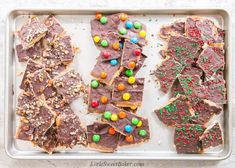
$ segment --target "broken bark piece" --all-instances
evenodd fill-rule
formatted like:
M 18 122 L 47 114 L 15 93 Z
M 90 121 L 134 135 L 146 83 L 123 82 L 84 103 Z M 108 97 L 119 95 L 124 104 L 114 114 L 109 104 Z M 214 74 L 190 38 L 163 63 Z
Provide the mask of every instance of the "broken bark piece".
M 52 42 L 60 36 L 63 36 L 61 35 L 65 34 L 65 30 L 64 29 L 58 20 L 52 15 L 48 16 L 44 21 L 44 25 L 45 24 L 48 30 L 44 38 L 47 42 L 51 44 Z
M 193 112 L 189 102 L 187 100 L 186 96 L 179 94 L 174 98 L 171 98 L 165 106 L 155 110 L 155 114 L 158 116 L 159 120 L 165 124 L 166 125 L 171 127 L 175 127 L 178 124 L 189 124 L 191 121 L 193 116 Z
M 105 112 L 102 117 L 102 121 L 106 122 L 108 124 L 113 127 L 116 131 L 121 133 L 121 134 L 129 137 L 132 136 L 133 141 L 129 144 L 134 143 L 138 143 L 146 141 L 150 138 L 149 125 L 148 120 L 136 115 L 136 114 L 129 112 L 123 109 L 117 107 L 111 104 L 107 104 Z M 121 143 L 124 145 L 125 143 L 126 142 Z
M 27 49 L 23 49 L 23 48 L 22 44 L 20 44 L 16 45 L 16 51 L 18 58 L 19 62 L 24 62 L 29 60 L 30 59 L 34 59 L 32 60 L 39 59 L 42 57 L 43 49 L 43 47 L 40 40 L 39 42 L 38 42 L 36 42 L 34 46 L 30 48 Z
M 23 78 L 20 85 L 20 89 L 26 90 L 29 86 L 30 82 L 29 80 L 34 72 L 36 72 L 36 71 L 41 69 L 44 68 L 44 65 L 31 59 L 29 59 L 27 63 L 26 69 L 24 73 Z
M 116 105 L 120 107 L 136 107 L 141 106 L 143 97 L 144 83 L 144 78 L 140 78 L 130 77 L 129 78 L 123 77 L 119 77 L 115 79 L 112 96 L 112 102 Z
M 67 66 L 61 63 L 62 64 L 58 64 L 51 67 L 50 66 L 48 67 L 46 63 L 45 67 L 46 65 L 46 71 L 47 71 L 49 75 L 52 79 L 59 75 L 65 70 L 66 70 L 66 68 Z M 50 63 L 49 65 L 51 65 Z
M 178 75 L 180 74 L 184 67 L 183 65 L 173 59 L 169 58 L 166 59 L 162 61 L 162 62 L 157 68 L 154 72 L 153 75 L 157 78 L 160 85 L 160 89 L 165 93 L 167 93 L 169 89 L 170 89 L 177 78 Z
M 194 111 L 194 115 L 192 121 L 197 124 L 203 125 L 209 122 L 211 118 L 215 115 L 219 115 L 222 110 L 222 108 L 214 103 L 214 102 L 204 99 L 195 104 L 192 108 Z
M 205 132 L 200 136 L 200 140 L 202 144 L 202 148 L 205 149 L 207 149 L 211 147 L 215 147 L 219 145 L 223 144 L 223 140 L 221 128 L 219 124 L 220 123 L 218 123 L 214 124 L 211 128 L 207 128 Z
M 209 78 L 214 74 L 222 67 L 224 66 L 225 62 L 224 63 L 224 58 L 221 58 L 212 48 L 208 47 L 206 47 L 202 52 L 199 57 L 197 61 L 198 66 L 205 72 L 207 78 Z
M 74 113 L 70 114 L 63 114 L 59 115 L 56 119 L 57 133 L 57 137 L 58 145 L 64 147 L 68 147 L 72 148 L 73 147 L 77 144 L 81 144 L 86 145 L 86 134 L 85 130 L 82 126 L 79 117 Z
M 88 146 L 102 152 L 113 152 L 117 149 L 118 145 L 120 133 L 116 132 L 114 128 L 113 128 L 108 124 L 96 122 L 95 121 L 92 125 L 88 125 L 87 128 L 87 134 Z
M 111 88 L 108 87 L 102 84 L 98 81 L 96 80 L 92 80 L 91 82 L 89 94 L 88 109 L 89 112 L 103 113 L 105 110 L 107 104 L 111 102 L 111 92 L 112 92 Z
M 34 46 L 34 44 L 40 40 L 41 38 L 45 36 L 47 31 L 47 27 L 42 23 L 39 20 L 36 16 L 31 16 L 27 21 L 21 28 L 17 33 L 21 41 L 21 43 L 23 47 L 23 49 L 28 49 Z
M 194 63 L 194 59 L 198 58 L 199 54 L 200 54 L 199 51 L 201 48 L 201 47 L 198 42 L 183 36 L 171 36 L 169 39 L 167 48 L 166 52 L 167 56 L 168 56 L 183 64 L 190 65 L 193 61 Z
M 176 149 L 177 153 L 200 153 L 202 152 L 202 148 L 200 142 L 199 143 L 199 138 L 203 133 L 205 129 L 202 125 L 194 124 L 182 124 L 176 126 L 174 136 L 174 142 Z
M 181 85 L 178 79 L 177 78 L 173 85 L 171 91 L 171 97 L 176 97 L 178 94 L 185 95 L 184 90 Z
M 182 72 L 180 73 L 183 75 L 199 75 L 197 76 L 202 77 L 203 73 L 203 71 L 199 68 L 191 66 L 186 66 Z
M 168 39 L 170 36 L 175 35 L 184 35 L 185 33 L 185 21 L 181 20 L 177 20 L 172 23 L 168 25 L 163 25 L 160 30 L 159 36 L 164 39 Z
M 33 127 L 31 123 L 29 123 L 29 122 L 26 118 L 22 117 L 20 120 L 19 126 L 17 127 L 16 136 L 15 135 L 16 139 L 18 139 L 28 141 L 32 141 L 34 137 L 33 132 L 34 134 L 34 125 Z
M 58 93 L 62 95 L 66 103 L 70 103 L 76 99 L 80 97 L 84 94 L 86 88 L 84 83 L 79 73 L 77 73 L 73 70 L 70 71 L 65 73 L 66 74 L 61 74 L 61 75 L 55 78 L 53 83 L 55 88 L 56 88 Z
M 98 80 L 102 83 L 107 84 L 109 86 L 111 86 L 114 80 L 121 72 L 123 68 L 120 65 L 120 60 L 117 60 L 103 61 L 99 59 L 98 59 L 91 73 L 91 74 L 94 78 Z

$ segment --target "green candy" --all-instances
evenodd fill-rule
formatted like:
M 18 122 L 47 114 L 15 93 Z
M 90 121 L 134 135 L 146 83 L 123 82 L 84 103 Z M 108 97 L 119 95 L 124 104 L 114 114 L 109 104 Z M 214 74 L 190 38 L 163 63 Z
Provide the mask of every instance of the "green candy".
M 105 119 L 110 120 L 111 116 L 111 112 L 109 111 L 105 111 L 104 116 Z
M 146 130 L 142 130 L 144 129 L 140 130 L 139 131 L 139 135 L 142 137 L 146 136 L 147 133 Z
M 107 17 L 103 16 L 100 18 L 100 23 L 102 24 L 106 24 L 108 20 L 107 21 Z
M 102 40 L 101 43 L 102 48 L 103 47 L 107 47 L 108 45 L 108 41 L 106 40 Z
M 133 70 L 129 69 L 128 68 L 125 72 L 125 74 L 128 78 L 129 77 L 133 75 Z
M 133 125 L 137 125 L 139 121 L 138 118 L 132 118 L 132 123 Z
M 99 142 L 100 140 L 100 135 L 96 134 L 95 133 L 92 137 L 92 140 L 95 142 Z
M 119 31 L 120 34 L 125 35 L 127 32 L 128 31 L 124 28 L 121 28 Z
M 136 21 L 135 23 L 134 21 L 134 28 L 137 29 L 141 29 L 142 26 L 140 22 Z
M 96 88 L 98 88 L 99 84 L 100 83 L 96 80 L 92 80 L 91 85 L 91 87 L 95 89 Z

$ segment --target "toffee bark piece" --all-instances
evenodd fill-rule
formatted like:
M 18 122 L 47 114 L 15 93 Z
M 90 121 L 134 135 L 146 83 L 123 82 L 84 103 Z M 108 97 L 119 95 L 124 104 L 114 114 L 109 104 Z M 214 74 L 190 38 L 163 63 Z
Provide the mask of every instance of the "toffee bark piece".
M 223 144 L 223 140 L 221 128 L 219 124 L 220 123 L 216 123 L 216 124 L 211 127 L 212 128 L 206 129 L 206 130 L 202 135 L 201 137 L 200 135 L 200 140 L 202 144 L 202 148 L 205 149 L 207 149 L 211 147 L 215 147 L 219 145 Z
M 45 24 L 48 30 L 44 38 L 47 42 L 51 44 L 54 40 L 60 36 L 64 35 L 65 34 L 65 30 L 64 29 L 58 20 L 52 15 L 48 16 L 44 21 L 44 25 Z
M 183 124 L 189 124 L 191 121 L 193 116 L 193 112 L 189 102 L 187 100 L 186 96 L 179 94 L 174 98 L 171 98 L 165 106 L 155 110 L 155 114 L 158 116 L 159 120 L 165 124 L 166 125 L 171 127 L 175 127 L 176 125 Z
M 57 133 L 57 137 L 58 145 L 64 147 L 68 147 L 72 148 L 73 147 L 77 144 L 81 144 L 86 145 L 86 134 L 85 130 L 82 126 L 79 117 L 74 113 L 70 114 L 63 114 L 59 115 L 56 119 Z
M 27 21 L 21 28 L 17 33 L 21 41 L 21 43 L 23 47 L 23 49 L 28 49 L 34 46 L 35 43 L 37 42 L 46 35 L 47 29 L 47 27 L 42 23 L 39 20 L 36 16 L 31 16 Z
M 31 78 L 33 73 L 36 72 L 36 71 L 41 69 L 44 68 L 44 65 L 31 59 L 29 59 L 27 63 L 26 69 L 24 73 L 23 78 L 20 85 L 20 89 L 27 90 L 28 86 L 29 88 L 30 81 L 29 79 Z
M 198 103 L 191 107 L 194 111 L 193 122 L 197 124 L 203 125 L 209 122 L 211 118 L 215 115 L 219 115 L 222 110 L 222 107 L 218 106 L 213 102 L 205 99 L 198 102 Z
M 92 125 L 88 125 L 87 128 L 87 134 L 88 146 L 102 152 L 113 152 L 117 149 L 118 145 L 119 139 L 120 134 L 114 130 L 111 135 L 109 132 L 110 128 L 112 130 L 114 129 L 108 124 L 96 122 L 95 121 Z M 93 139 L 93 136 L 97 136 L 101 138 L 99 140 L 95 142 Z
M 223 67 L 225 63 L 223 58 L 215 52 L 214 51 L 212 48 L 208 47 L 204 49 L 200 55 L 197 61 L 198 66 L 205 72 L 206 76 L 207 77 L 209 78 L 216 73 L 219 69 Z
M 106 109 L 104 115 L 102 116 L 102 120 L 112 126 L 116 131 L 121 133 L 123 135 L 128 136 L 132 136 L 135 141 L 132 141 L 138 143 L 143 142 L 149 139 L 150 138 L 149 125 L 148 120 L 128 111 L 125 110 L 117 107 L 111 104 L 106 105 Z M 109 113 L 112 115 L 109 117 L 107 117 L 107 113 Z M 114 121 L 114 116 L 118 117 L 117 118 L 116 117 Z M 144 132 L 144 134 L 139 133 L 141 132 Z
M 168 46 L 166 52 L 167 56 L 168 56 L 183 64 L 183 63 L 187 65 L 188 65 L 195 61 L 194 60 L 198 58 L 199 54 L 200 54 L 199 51 L 201 48 L 198 42 L 183 36 L 171 36 L 169 39 Z
M 16 133 L 16 137 L 15 135 L 16 139 L 18 139 L 28 141 L 32 141 L 34 137 L 33 132 L 34 134 L 34 126 L 30 123 L 29 122 L 26 118 L 22 117 L 20 120 L 19 126 L 17 128 Z
M 178 62 L 171 58 L 168 58 L 162 61 L 162 62 L 157 68 L 154 72 L 153 75 L 157 78 L 160 85 L 160 89 L 165 93 L 167 93 L 169 89 L 170 89 L 177 78 L 177 77 L 181 72 L 184 68 L 184 66 Z
M 66 68 L 67 66 L 61 63 L 62 64 L 58 64 L 50 67 L 51 66 L 48 67 L 47 65 L 49 64 L 44 65 L 46 66 L 46 71 L 47 71 L 49 75 L 52 79 L 59 75 L 65 70 L 66 70 Z M 49 65 L 51 65 L 50 63 Z
M 103 113 L 105 110 L 107 104 L 111 102 L 111 95 L 112 91 L 111 88 L 108 87 L 100 83 L 99 83 L 98 87 L 94 88 L 91 85 L 90 88 L 89 94 L 88 107 L 88 111 L 90 112 Z M 94 101 L 95 102 L 99 103 L 97 105 L 93 105 Z
M 131 85 L 128 81 L 128 78 L 124 77 L 119 77 L 115 79 L 112 96 L 112 101 L 116 106 L 123 107 L 136 107 L 141 106 L 143 97 L 144 83 L 144 78 L 135 78 L 135 82 L 132 84 Z M 120 85 L 122 85 L 123 89 L 119 89 Z M 129 98 L 127 100 L 125 97 L 126 94 Z
M 80 97 L 84 94 L 86 87 L 85 89 L 85 85 L 79 73 L 74 72 L 76 71 L 70 70 L 72 71 L 66 72 L 66 73 L 59 76 L 55 78 L 53 83 L 55 88 L 56 88 L 58 93 L 62 95 L 66 103 L 70 103 L 74 100 Z
M 203 133 L 205 129 L 202 125 L 194 124 L 182 124 L 176 126 L 174 136 L 174 142 L 176 149 L 177 153 L 200 153 L 202 152 L 202 148 L 200 142 L 199 143 L 199 138 Z
M 113 82 L 116 77 L 119 76 L 123 68 L 120 65 L 120 60 L 121 59 L 117 60 L 117 65 L 111 65 L 109 61 L 103 61 L 99 59 L 98 59 L 91 73 L 91 76 L 98 80 L 102 83 L 107 84 L 108 86 L 112 85 Z M 105 75 L 106 76 L 102 76 L 103 72 Z
M 168 39 L 170 36 L 175 35 L 184 35 L 185 33 L 185 21 L 181 20 L 177 20 L 172 23 L 168 25 L 163 25 L 160 30 L 159 36 L 164 39 Z
M 32 60 L 39 59 L 42 57 L 43 49 L 43 47 L 41 41 L 37 42 L 36 42 L 34 46 L 30 48 L 26 49 L 23 49 L 23 48 L 22 44 L 20 44 L 16 45 L 16 51 L 18 58 L 19 62 L 24 62 L 29 60 L 30 59 L 34 59 Z

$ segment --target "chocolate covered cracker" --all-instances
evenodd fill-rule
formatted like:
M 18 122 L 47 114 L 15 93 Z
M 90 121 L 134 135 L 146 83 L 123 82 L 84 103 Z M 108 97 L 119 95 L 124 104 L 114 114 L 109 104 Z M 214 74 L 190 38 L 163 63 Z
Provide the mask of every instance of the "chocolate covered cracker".
M 42 23 L 39 20 L 36 16 L 31 16 L 27 21 L 21 28 L 17 33 L 17 34 L 19 37 L 20 38 L 23 49 L 28 49 L 34 46 L 34 44 L 40 40 L 41 38 L 45 36 L 47 31 L 47 27 Z
M 164 39 L 166 39 L 173 35 L 184 35 L 185 33 L 185 21 L 181 20 L 177 20 L 172 23 L 168 25 L 163 25 L 160 30 L 159 36 Z
M 113 128 L 108 124 L 96 122 L 95 121 L 92 125 L 88 125 L 87 128 L 87 134 L 88 146 L 91 148 L 97 149 L 98 151 L 105 152 L 113 152 L 117 149 L 119 140 L 120 133 L 116 132 L 114 128 Z
M 184 67 L 183 65 L 171 58 L 168 58 L 162 61 L 162 62 L 157 68 L 154 72 L 153 74 L 156 78 L 157 76 L 158 81 L 160 84 L 160 89 L 165 93 L 167 93 L 169 89 L 170 89 L 177 78 L 178 75 L 180 74 Z
M 16 140 L 17 139 L 28 141 L 32 141 L 34 137 L 33 132 L 34 134 L 34 126 L 30 123 L 29 122 L 26 118 L 22 117 L 20 120 L 19 126 L 17 128 L 15 138 L 16 136 Z
M 154 113 L 158 116 L 159 120 L 165 124 L 165 125 L 173 127 L 177 125 L 178 124 L 187 124 L 191 122 L 193 114 L 193 112 L 190 106 L 190 104 L 187 100 L 186 96 L 179 94 L 174 98 L 171 98 L 165 106 L 155 110 Z
M 179 153 L 200 153 L 202 152 L 201 145 L 199 141 L 199 138 L 203 133 L 205 129 L 202 125 L 194 124 L 184 124 L 180 125 L 177 125 L 175 129 L 174 138 L 174 143 L 178 154 Z

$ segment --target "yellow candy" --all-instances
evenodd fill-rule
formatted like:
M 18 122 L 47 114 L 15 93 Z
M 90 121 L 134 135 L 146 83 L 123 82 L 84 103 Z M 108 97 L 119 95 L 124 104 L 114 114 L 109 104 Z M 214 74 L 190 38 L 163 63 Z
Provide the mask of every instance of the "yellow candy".
M 130 84 L 134 84 L 136 80 L 135 77 L 132 76 L 128 78 L 128 83 Z
M 123 96 L 123 100 L 127 100 L 126 101 L 130 99 L 131 97 L 132 96 L 128 93 L 124 93 Z
M 137 125 L 137 127 L 141 127 L 142 125 L 142 121 L 140 120 Z
M 139 36 L 144 37 L 146 36 L 146 32 L 143 30 L 142 29 L 139 33 Z
M 113 121 L 117 121 L 118 119 L 118 115 L 116 114 L 112 114 L 111 117 L 112 122 Z
M 100 37 L 98 36 L 94 36 L 93 39 L 95 43 L 98 43 L 100 41 Z
M 135 109 L 138 107 L 134 106 L 129 107 L 133 110 L 137 110 Z

